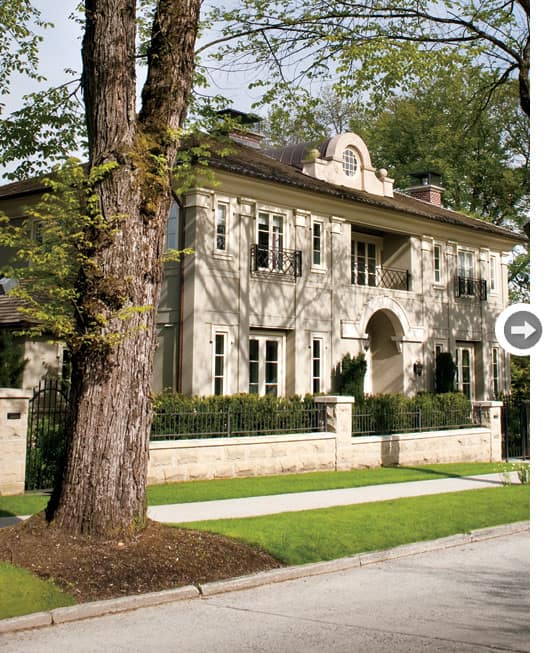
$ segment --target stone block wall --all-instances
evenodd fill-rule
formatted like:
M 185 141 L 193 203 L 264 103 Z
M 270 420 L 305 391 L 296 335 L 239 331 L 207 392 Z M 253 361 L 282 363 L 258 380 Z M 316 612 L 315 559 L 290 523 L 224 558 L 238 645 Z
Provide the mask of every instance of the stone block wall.
M 23 494 L 25 485 L 25 469 L 28 411 L 29 401 L 33 393 L 26 390 L 0 388 L 0 495 Z

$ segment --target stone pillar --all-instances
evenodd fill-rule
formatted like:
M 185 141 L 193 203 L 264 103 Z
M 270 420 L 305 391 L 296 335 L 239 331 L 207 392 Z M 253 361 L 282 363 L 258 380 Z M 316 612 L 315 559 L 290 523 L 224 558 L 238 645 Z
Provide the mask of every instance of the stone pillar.
M 23 494 L 25 486 L 25 474 L 26 450 L 29 401 L 32 396 L 32 390 L 25 390 L 0 388 L 0 494 L 6 495 Z
M 501 415 L 503 402 L 499 401 L 481 401 L 479 402 L 473 402 L 474 409 L 478 408 L 480 412 L 481 424 L 490 429 L 490 462 L 500 462 L 502 459 L 502 442 Z
M 327 428 L 328 432 L 334 433 L 336 437 L 335 442 L 335 471 L 352 470 L 352 413 L 354 401 L 354 397 L 350 396 L 320 396 L 314 398 L 315 403 L 326 406 L 327 416 Z

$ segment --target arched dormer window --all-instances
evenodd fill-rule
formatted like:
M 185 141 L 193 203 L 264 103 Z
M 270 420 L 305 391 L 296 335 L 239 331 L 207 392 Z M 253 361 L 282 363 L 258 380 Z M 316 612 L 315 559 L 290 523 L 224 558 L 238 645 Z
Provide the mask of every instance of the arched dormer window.
M 344 174 L 349 177 L 354 177 L 356 174 L 359 167 L 358 157 L 352 148 L 346 147 L 343 152 L 342 162 L 343 170 Z

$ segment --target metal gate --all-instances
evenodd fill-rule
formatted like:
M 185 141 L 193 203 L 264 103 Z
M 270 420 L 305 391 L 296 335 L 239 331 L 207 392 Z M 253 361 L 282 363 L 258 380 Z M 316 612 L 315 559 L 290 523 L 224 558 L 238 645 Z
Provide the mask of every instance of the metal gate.
M 48 379 L 41 382 L 39 386 L 35 389 L 30 403 L 27 442 L 26 467 L 25 490 L 47 490 L 53 487 L 57 471 L 64 455 L 67 437 L 67 427 L 69 412 L 67 385 L 59 379 Z
M 502 416 L 502 450 L 503 458 L 507 461 L 514 458 L 519 459 L 526 460 L 530 459 L 530 401 L 526 400 L 516 399 L 512 397 L 505 397 L 503 401 Z

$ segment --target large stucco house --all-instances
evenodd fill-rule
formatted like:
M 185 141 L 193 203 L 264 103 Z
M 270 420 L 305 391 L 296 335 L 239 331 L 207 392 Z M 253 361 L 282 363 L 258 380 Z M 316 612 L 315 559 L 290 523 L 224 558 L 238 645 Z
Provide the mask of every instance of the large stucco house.
M 436 352 L 449 350 L 457 362 L 457 387 L 473 399 L 490 399 L 509 388 L 507 356 L 498 345 L 494 328 L 496 317 L 507 304 L 507 260 L 510 250 L 524 238 L 510 230 L 443 208 L 440 181 L 431 172 L 419 176 L 419 184 L 405 193 L 396 191 L 385 169 L 377 169 L 363 140 L 351 132 L 328 138 L 317 150 L 303 144 L 267 151 L 253 132 L 243 131 L 223 156 L 213 150 L 209 163 L 211 174 L 171 206 L 166 247 L 194 249 L 178 263 L 168 263 L 158 318 L 159 345 L 155 365 L 154 389 L 170 388 L 193 395 L 228 394 L 241 392 L 291 394 L 330 392 L 333 371 L 346 353 L 365 352 L 368 364 L 364 390 L 374 393 L 413 393 L 433 389 Z M 27 182 L 0 188 L 0 210 L 17 218 L 23 206 L 40 192 L 39 184 Z M 32 349 L 32 373 L 26 373 L 25 385 L 34 384 L 38 370 L 62 364 L 62 347 L 45 342 L 28 344 Z M 15 317 L 13 299 L 0 293 L 0 325 L 10 329 Z

